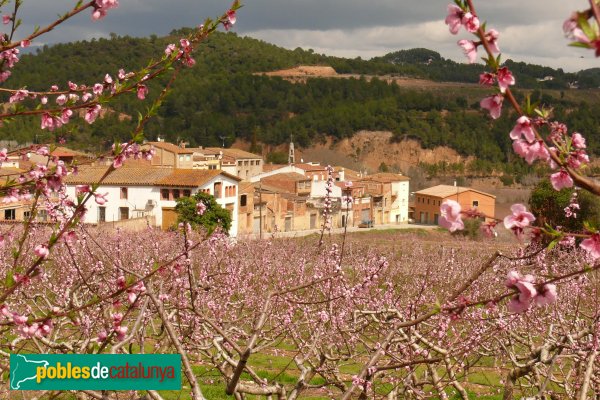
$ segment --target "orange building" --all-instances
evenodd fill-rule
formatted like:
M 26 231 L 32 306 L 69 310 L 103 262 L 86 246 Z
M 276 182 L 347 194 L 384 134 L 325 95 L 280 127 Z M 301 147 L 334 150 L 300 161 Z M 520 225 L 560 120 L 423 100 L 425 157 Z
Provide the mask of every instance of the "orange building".
M 469 188 L 457 186 L 445 185 L 438 185 L 419 191 L 415 192 L 414 207 L 414 220 L 418 223 L 437 225 L 440 214 L 440 207 L 443 201 L 447 199 L 457 201 L 461 206 L 463 210 L 476 209 L 487 216 L 494 217 L 495 213 L 495 202 L 496 196 L 483 192 Z

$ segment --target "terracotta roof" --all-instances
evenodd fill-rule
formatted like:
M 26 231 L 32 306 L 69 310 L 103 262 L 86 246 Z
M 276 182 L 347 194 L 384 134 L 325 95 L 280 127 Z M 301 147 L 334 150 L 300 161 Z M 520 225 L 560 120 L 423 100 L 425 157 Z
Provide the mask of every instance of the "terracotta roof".
M 439 185 L 432 187 L 415 192 L 416 194 L 433 196 L 434 197 L 444 198 L 452 196 L 461 193 L 469 191 L 475 192 L 489 197 L 496 198 L 494 195 L 480 191 L 470 188 L 457 186 L 447 185 Z
M 361 179 L 363 181 L 367 180 L 376 181 L 382 183 L 386 183 L 404 181 L 409 181 L 410 179 L 409 177 L 402 175 L 391 173 L 375 173 L 377 174 L 368 175 Z
M 288 166 L 288 164 L 264 164 L 263 167 L 263 172 L 270 172 L 284 167 Z
M 230 148 L 206 147 L 208 148 L 202 149 L 208 153 L 215 154 L 223 153 L 223 156 L 235 159 L 262 159 L 262 156 L 251 153 L 240 149 Z
M 5 183 L 9 180 L 16 180 L 20 174 L 27 172 L 24 169 L 7 167 L 8 168 L 0 168 L 0 183 Z
M 159 167 L 154 167 L 124 166 L 111 172 L 103 181 L 104 185 L 150 186 L 162 186 L 195 187 L 200 186 L 219 175 L 223 175 L 228 177 L 237 181 L 242 181 L 237 177 L 220 170 L 208 170 L 178 169 Z M 109 167 L 108 166 L 82 167 L 76 175 L 69 175 L 66 180 L 66 183 L 71 185 L 82 184 L 91 184 L 98 183 Z
M 54 149 L 51 153 L 52 156 L 61 157 L 74 157 L 78 156 L 85 157 L 92 157 L 84 153 L 69 149 L 65 147 L 61 147 L 59 146 Z
M 255 184 L 251 182 L 242 182 L 238 185 L 238 189 L 239 193 L 253 193 L 255 189 Z
M 325 171 L 327 167 L 328 166 L 320 165 L 313 165 L 305 163 L 295 163 L 294 166 L 305 171 Z
M 284 173 L 280 173 L 272 175 L 265 177 L 262 178 L 263 181 L 273 179 L 278 180 L 285 179 L 283 180 L 302 181 L 309 181 L 312 179 L 309 177 L 307 177 L 301 174 L 293 172 L 286 172 Z
M 173 173 L 173 168 L 167 168 L 131 167 L 124 166 L 111 172 L 102 182 L 103 185 L 121 185 L 144 186 L 151 186 L 157 181 Z M 70 174 L 65 181 L 68 184 L 94 184 L 99 182 L 109 168 L 108 166 L 95 166 L 91 167 L 81 167 L 77 174 Z
M 166 142 L 150 142 L 146 143 L 149 144 L 159 149 L 163 149 L 170 152 L 177 154 L 193 154 L 196 149 L 192 148 L 182 148 L 174 144 Z
M 172 170 L 172 173 L 162 178 L 158 179 L 154 184 L 158 186 L 174 186 L 197 187 L 202 185 L 219 175 L 223 173 L 221 170 L 204 170 L 182 169 Z

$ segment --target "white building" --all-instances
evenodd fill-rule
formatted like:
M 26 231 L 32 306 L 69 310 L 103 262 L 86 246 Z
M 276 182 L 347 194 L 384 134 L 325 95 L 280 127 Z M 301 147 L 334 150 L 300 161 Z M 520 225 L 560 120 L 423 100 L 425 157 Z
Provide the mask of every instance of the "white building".
M 102 182 L 96 193 L 106 194 L 107 203 L 101 205 L 91 199 L 87 204 L 88 210 L 85 222 L 100 224 L 107 222 L 121 221 L 138 218 L 153 217 L 155 225 L 167 229 L 175 224 L 177 219 L 175 208 L 177 198 L 190 196 L 200 191 L 213 195 L 217 203 L 229 211 L 232 217 L 230 236 L 236 236 L 238 231 L 238 184 L 241 179 L 220 170 L 207 170 L 179 169 L 145 166 L 136 163 L 134 167 L 125 165 L 104 177 L 109 167 L 104 166 L 84 167 L 75 175 L 71 175 L 66 179 L 67 193 L 70 197 L 75 198 L 76 186 L 97 184 L 102 178 Z
M 409 178 L 405 176 L 391 173 L 379 173 L 370 175 L 358 180 L 366 186 L 366 193 L 373 195 L 373 210 L 374 220 L 376 224 L 383 223 L 402 223 L 408 221 L 409 201 Z

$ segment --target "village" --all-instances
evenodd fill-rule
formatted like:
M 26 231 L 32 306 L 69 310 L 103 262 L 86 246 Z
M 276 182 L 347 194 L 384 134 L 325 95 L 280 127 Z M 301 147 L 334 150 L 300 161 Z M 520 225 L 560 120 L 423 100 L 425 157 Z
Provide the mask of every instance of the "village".
M 177 226 L 176 200 L 181 197 L 189 197 L 200 191 L 214 196 L 216 202 L 229 212 L 232 218 L 229 235 L 233 237 L 263 238 L 279 232 L 308 233 L 321 229 L 324 223 L 324 209 L 329 198 L 328 212 L 331 219 L 331 228 L 375 228 L 385 226 L 395 227 L 416 224 L 423 226 L 437 226 L 442 202 L 446 199 L 457 200 L 464 209 L 476 209 L 486 215 L 495 216 L 495 196 L 475 189 L 453 185 L 438 185 L 411 192 L 410 179 L 405 175 L 386 172 L 368 174 L 339 166 L 331 166 L 332 175 L 328 193 L 329 166 L 296 159 L 294 144 L 289 142 L 288 164 L 266 164 L 262 156 L 235 148 L 188 147 L 185 142 L 175 144 L 160 140 L 144 143 L 143 148 L 155 150 L 152 160 L 130 160 L 104 178 L 112 162 L 110 158 L 97 160 L 92 156 L 63 147 L 56 147 L 47 157 L 25 149 L 9 153 L 9 161 L 3 164 L 2 175 L 12 176 L 25 175 L 36 164 L 52 166 L 58 163 L 78 165 L 77 171 L 66 178 L 66 195 L 75 199 L 77 185 L 98 185 L 97 193 L 106 194 L 106 203 L 89 202 L 85 223 L 107 228 L 120 228 L 133 231 L 145 229 L 149 226 L 168 230 Z M 0 221 L 4 223 L 22 222 L 30 216 L 32 200 L 0 202 Z M 48 211 L 42 209 L 37 212 L 37 222 L 48 222 Z

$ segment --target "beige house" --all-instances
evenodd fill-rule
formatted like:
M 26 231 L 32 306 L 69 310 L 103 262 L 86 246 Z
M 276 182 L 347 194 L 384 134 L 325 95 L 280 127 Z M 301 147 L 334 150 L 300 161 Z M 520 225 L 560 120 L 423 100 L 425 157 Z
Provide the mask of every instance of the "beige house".
M 415 192 L 414 207 L 414 216 L 415 222 L 426 224 L 433 224 L 437 225 L 440 214 L 440 207 L 444 200 L 448 199 L 456 201 L 460 204 L 463 210 L 476 209 L 493 219 L 495 213 L 495 202 L 496 196 L 470 188 L 457 186 L 445 185 L 438 185 L 419 191 Z

